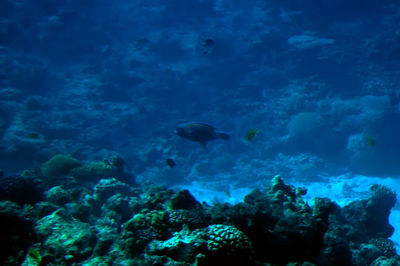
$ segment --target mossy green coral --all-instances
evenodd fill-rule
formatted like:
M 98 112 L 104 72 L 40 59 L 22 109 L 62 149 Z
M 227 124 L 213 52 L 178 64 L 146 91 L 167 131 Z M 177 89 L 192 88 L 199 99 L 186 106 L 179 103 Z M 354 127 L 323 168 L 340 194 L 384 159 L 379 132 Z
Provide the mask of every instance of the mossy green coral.
M 39 250 L 39 248 L 33 247 L 31 247 L 28 252 L 25 260 L 23 264 L 24 265 L 29 265 L 31 266 L 40 265 L 42 258 L 41 254 Z
M 127 175 L 123 173 L 123 168 L 124 164 L 122 159 L 118 155 L 108 160 L 106 160 L 88 163 L 76 168 L 71 171 L 71 175 L 78 181 L 94 181 L 106 178 L 114 177 L 118 179 Z
M 58 154 L 57 154 L 50 159 L 42 165 L 41 169 L 44 176 L 47 177 L 57 177 L 59 176 L 68 174 L 71 170 L 79 166 L 80 166 L 80 164 L 78 160 L 68 155 Z
M 151 226 L 151 227 L 160 228 L 165 228 L 168 224 L 168 213 L 164 211 L 158 211 L 154 210 L 149 212 L 144 212 L 137 214 L 130 220 L 129 225 L 131 227 L 136 229 L 139 228 L 147 228 Z

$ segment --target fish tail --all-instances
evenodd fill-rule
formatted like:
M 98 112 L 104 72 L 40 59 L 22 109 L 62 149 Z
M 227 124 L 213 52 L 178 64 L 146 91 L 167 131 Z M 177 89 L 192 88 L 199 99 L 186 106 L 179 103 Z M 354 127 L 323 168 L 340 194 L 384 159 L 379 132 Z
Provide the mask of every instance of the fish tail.
M 216 132 L 215 134 L 215 138 L 219 139 L 223 139 L 228 140 L 230 139 L 230 135 L 228 133 L 224 132 Z

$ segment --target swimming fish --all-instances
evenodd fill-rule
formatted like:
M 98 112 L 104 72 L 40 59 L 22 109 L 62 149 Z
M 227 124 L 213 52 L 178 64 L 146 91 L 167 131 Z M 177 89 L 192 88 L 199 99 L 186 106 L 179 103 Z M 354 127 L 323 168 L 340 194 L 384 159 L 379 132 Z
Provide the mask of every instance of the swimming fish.
M 27 134 L 28 138 L 29 138 L 33 140 L 36 140 L 40 139 L 40 135 L 36 132 L 30 132 L 29 134 L 28 132 L 28 136 Z
M 372 147 L 374 147 L 376 145 L 376 141 L 375 140 L 372 136 L 368 135 L 367 137 L 366 135 L 366 140 L 367 144 L 371 146 Z
M 250 141 L 255 137 L 256 137 L 259 131 L 258 129 L 253 129 L 249 130 L 246 134 L 245 139 L 246 141 Z
M 206 38 L 208 39 L 203 40 L 203 46 L 207 47 L 214 46 L 214 41 L 210 38 Z
M 168 158 L 166 159 L 166 163 L 170 168 L 174 168 L 176 165 L 176 163 L 172 158 Z
M 204 123 L 198 122 L 189 122 L 178 125 L 176 130 L 176 134 L 181 137 L 192 141 L 199 142 L 201 146 L 205 147 L 208 141 L 218 139 L 222 139 L 226 140 L 230 139 L 230 135 L 226 132 L 218 131 L 212 126 Z
M 203 39 L 202 46 L 202 51 L 203 55 L 207 55 L 211 53 L 212 53 L 214 45 L 214 40 L 213 40 L 209 38 L 208 38 L 204 40 Z
M 231 198 L 231 194 L 229 189 L 225 189 L 227 190 L 224 190 L 224 192 L 228 198 Z

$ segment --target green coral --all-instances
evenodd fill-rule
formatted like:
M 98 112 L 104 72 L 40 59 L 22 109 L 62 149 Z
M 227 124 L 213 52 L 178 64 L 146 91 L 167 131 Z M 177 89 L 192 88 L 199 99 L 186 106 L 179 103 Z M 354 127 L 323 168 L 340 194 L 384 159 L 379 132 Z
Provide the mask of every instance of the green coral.
M 144 249 L 149 242 L 154 239 L 160 239 L 166 237 L 169 228 L 168 217 L 168 213 L 165 211 L 159 211 L 155 210 L 151 211 L 146 210 L 142 212 L 137 214 L 123 225 L 123 237 L 126 241 L 127 248 L 134 254 L 139 252 Z
M 187 225 L 190 229 L 193 229 L 201 227 L 204 223 L 201 215 L 197 213 L 186 210 L 173 210 L 169 212 L 169 222 L 171 226 L 172 227 L 176 229 L 181 229 L 183 225 Z
M 119 194 L 123 196 L 128 196 L 132 193 L 131 187 L 127 184 L 120 181 L 114 178 L 108 178 L 106 179 L 102 179 L 95 185 L 94 190 L 94 199 L 99 200 L 97 201 L 103 202 L 107 200 L 109 198 L 117 194 Z
M 31 247 L 28 252 L 26 256 L 25 260 L 22 265 L 26 265 L 33 266 L 40 265 L 42 261 L 42 256 L 40 252 L 39 248 L 35 247 Z
M 75 168 L 80 166 L 80 164 L 78 160 L 68 155 L 58 154 L 57 154 L 50 159 L 42 165 L 41 170 L 44 176 L 47 177 L 56 177 L 68 174 L 71 170 Z
M 183 226 L 182 230 L 173 234 L 173 237 L 165 241 L 156 240 L 151 242 L 148 247 L 150 256 L 148 258 L 152 264 L 160 258 L 171 259 L 171 265 L 253 265 L 253 250 L 250 241 L 246 235 L 234 226 L 219 224 L 215 224 L 207 227 L 191 231 L 187 226 Z
M 218 252 L 224 252 L 228 255 L 234 254 L 236 251 L 241 250 L 251 249 L 251 244 L 247 236 L 242 232 L 235 227 L 227 225 L 219 224 L 209 225 L 207 233 L 208 233 L 207 247 L 208 251 L 215 253 Z
M 165 228 L 168 224 L 168 213 L 164 211 L 158 211 L 154 210 L 149 212 L 144 212 L 136 214 L 127 224 L 128 228 L 134 229 L 143 228 L 153 227 L 158 228 Z
M 74 169 L 71 173 L 77 180 L 89 180 L 94 178 L 97 179 L 112 177 L 114 174 L 115 169 L 110 165 L 103 162 L 93 162 Z
M 97 240 L 94 229 L 89 224 L 78 221 L 70 217 L 68 213 L 63 209 L 59 209 L 51 214 L 42 218 L 35 223 L 35 231 L 41 239 L 45 239 L 43 243 L 43 249 L 45 253 L 51 252 L 58 261 L 58 265 L 63 265 L 62 263 L 67 262 L 71 264 L 82 261 L 90 257 L 92 253 L 95 244 Z
M 128 175 L 123 172 L 124 162 L 119 156 L 115 156 L 109 160 L 106 159 L 102 161 L 92 162 L 83 165 L 72 170 L 71 174 L 76 180 L 81 181 L 93 181 L 113 177 L 120 180 L 122 179 L 124 180 L 129 178 Z
M 389 239 L 385 238 L 375 238 L 368 241 L 376 247 L 381 251 L 383 255 L 389 258 L 396 255 L 396 250 L 395 250 L 393 242 Z

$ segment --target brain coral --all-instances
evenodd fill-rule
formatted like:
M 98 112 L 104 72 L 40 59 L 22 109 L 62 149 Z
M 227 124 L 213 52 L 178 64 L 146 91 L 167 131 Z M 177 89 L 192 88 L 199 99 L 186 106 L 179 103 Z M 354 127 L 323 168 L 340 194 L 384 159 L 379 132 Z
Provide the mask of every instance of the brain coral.
M 251 244 L 247 236 L 242 232 L 235 227 L 227 225 L 219 224 L 215 224 L 208 227 L 208 236 L 207 247 L 208 251 L 213 252 L 218 252 L 223 251 L 228 255 L 232 255 L 235 251 L 242 250 L 251 249 Z
M 71 170 L 79 166 L 81 166 L 80 165 L 79 161 L 74 158 L 70 156 L 61 154 L 57 154 L 50 159 L 42 165 L 41 169 L 44 176 L 47 177 L 55 177 L 68 174 Z

